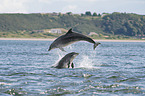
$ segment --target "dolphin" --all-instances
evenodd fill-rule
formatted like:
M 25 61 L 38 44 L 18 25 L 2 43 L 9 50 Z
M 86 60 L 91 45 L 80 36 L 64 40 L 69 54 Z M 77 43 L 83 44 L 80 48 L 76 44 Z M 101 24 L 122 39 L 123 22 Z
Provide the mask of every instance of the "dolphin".
M 57 38 L 49 47 L 48 51 L 52 50 L 53 49 L 58 48 L 63 51 L 66 51 L 62 48 L 64 47 L 78 41 L 87 41 L 94 44 L 93 50 L 94 48 L 94 51 L 96 47 L 100 44 L 102 43 L 96 42 L 89 37 L 86 36 L 82 34 L 75 32 L 72 31 L 72 27 L 67 33 Z
M 79 53 L 73 52 L 67 54 L 58 62 L 57 66 L 54 67 L 59 69 L 64 68 L 69 68 L 71 64 L 72 69 L 73 67 L 74 69 L 74 65 L 73 62 L 72 62 L 74 58 L 78 55 L 79 55 Z

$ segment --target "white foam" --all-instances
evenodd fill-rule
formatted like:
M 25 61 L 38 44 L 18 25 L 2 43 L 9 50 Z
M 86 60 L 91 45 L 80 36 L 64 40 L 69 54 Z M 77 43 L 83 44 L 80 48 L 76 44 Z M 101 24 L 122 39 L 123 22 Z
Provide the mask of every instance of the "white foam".
M 67 47 L 66 45 L 66 49 L 71 50 L 73 49 L 73 46 L 72 45 L 68 45 Z
M 10 83 L 0 82 L 0 85 L 13 85 Z
M 84 55 L 82 56 L 81 57 L 81 58 L 78 62 L 77 66 L 75 67 L 79 67 L 78 68 L 80 67 L 87 68 L 94 68 L 93 65 L 93 60 L 88 57 L 90 56 Z

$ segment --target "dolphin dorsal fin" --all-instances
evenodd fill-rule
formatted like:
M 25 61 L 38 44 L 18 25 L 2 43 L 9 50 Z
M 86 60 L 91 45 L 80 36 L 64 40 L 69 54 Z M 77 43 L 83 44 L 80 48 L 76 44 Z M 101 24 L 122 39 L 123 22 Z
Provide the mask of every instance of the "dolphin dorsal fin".
M 70 29 L 69 30 L 66 34 L 66 35 L 72 33 L 73 33 L 72 30 L 72 28 Z

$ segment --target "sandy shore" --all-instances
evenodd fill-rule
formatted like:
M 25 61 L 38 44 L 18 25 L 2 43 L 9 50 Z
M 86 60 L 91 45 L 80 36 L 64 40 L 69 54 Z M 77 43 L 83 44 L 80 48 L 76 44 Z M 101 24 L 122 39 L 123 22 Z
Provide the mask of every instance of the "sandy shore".
M 56 39 L 52 39 L 38 38 L 0 38 L 0 40 L 28 40 L 29 42 L 29 40 L 42 41 L 52 41 Z M 145 40 L 113 40 L 107 39 L 109 40 L 103 39 L 95 39 L 95 41 L 102 42 L 145 42 Z

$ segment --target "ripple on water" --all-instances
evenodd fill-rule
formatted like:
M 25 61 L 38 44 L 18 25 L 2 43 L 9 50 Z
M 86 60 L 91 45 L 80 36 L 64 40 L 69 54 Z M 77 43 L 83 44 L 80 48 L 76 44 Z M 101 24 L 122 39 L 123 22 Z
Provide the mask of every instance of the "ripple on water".
M 18 96 L 41 96 L 58 95 L 73 96 L 78 95 L 83 96 L 104 95 L 108 96 L 109 95 L 119 95 L 123 96 L 134 95 L 141 95 L 141 96 L 145 95 L 145 73 L 144 69 L 145 69 L 144 63 L 145 59 L 144 60 L 145 54 L 144 43 L 126 43 L 122 42 L 118 43 L 110 42 L 104 42 L 94 50 L 92 50 L 92 46 L 89 45 L 89 43 L 75 43 L 72 47 L 66 48 L 67 52 L 72 51 L 80 53 L 74 60 L 75 68 L 73 69 L 61 69 L 51 68 L 52 65 L 56 63 L 60 60 L 62 56 L 66 54 L 65 52 L 62 52 L 56 49 L 49 52 L 46 51 L 47 47 L 46 43 L 50 44 L 52 42 L 46 41 L 4 41 L 0 43 L 0 74 L 0 95 L 5 96 L 9 96 L 13 95 Z M 85 51 L 84 49 L 85 46 Z

